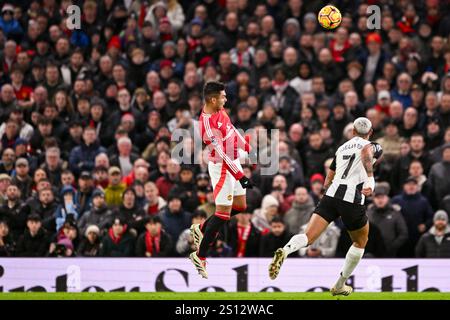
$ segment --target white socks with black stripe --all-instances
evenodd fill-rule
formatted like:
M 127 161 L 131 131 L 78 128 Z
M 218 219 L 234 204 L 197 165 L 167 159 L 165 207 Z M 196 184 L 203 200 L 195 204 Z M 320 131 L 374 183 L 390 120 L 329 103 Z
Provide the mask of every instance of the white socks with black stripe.
M 355 247 L 353 244 L 349 249 L 346 255 L 344 265 L 340 274 L 340 276 L 335 285 L 335 288 L 338 289 L 342 288 L 348 278 L 349 278 L 361 259 L 364 253 L 364 249 Z
M 290 240 L 283 248 L 283 249 L 286 253 L 286 255 L 288 255 L 308 245 L 308 239 L 306 235 L 307 234 L 298 234 L 294 236 L 290 239 Z

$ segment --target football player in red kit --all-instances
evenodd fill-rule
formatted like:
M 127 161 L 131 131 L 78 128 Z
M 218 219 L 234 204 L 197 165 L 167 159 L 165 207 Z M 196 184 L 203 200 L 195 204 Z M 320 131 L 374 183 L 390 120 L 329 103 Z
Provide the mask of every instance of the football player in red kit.
M 228 115 L 224 109 L 226 100 L 225 85 L 219 82 L 212 81 L 206 83 L 203 89 L 205 104 L 199 119 L 200 136 L 205 144 L 210 148 L 208 166 L 208 171 L 211 178 L 216 208 L 215 214 L 201 225 L 195 224 L 191 226 L 191 234 L 198 249 L 196 252 L 191 253 L 190 258 L 199 273 L 203 278 L 207 278 L 206 265 L 206 257 L 209 247 L 214 241 L 219 231 L 232 215 L 238 214 L 246 209 L 246 189 L 252 187 L 250 180 L 244 174 L 239 158 L 239 149 L 251 154 L 251 148 L 249 143 L 237 130 L 232 124 Z

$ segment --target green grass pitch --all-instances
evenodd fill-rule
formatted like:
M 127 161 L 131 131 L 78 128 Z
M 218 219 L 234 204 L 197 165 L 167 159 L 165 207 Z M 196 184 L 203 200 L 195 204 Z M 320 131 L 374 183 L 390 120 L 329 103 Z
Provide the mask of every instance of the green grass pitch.
M 56 293 L 34 292 L 27 292 L 25 293 L 0 293 L 0 300 L 450 300 L 450 293 L 436 292 L 409 292 L 403 293 L 387 292 L 379 293 L 375 292 L 371 293 L 362 293 L 356 292 L 347 297 L 341 296 L 333 297 L 330 293 L 326 292 L 321 293 L 317 292 L 302 292 L 298 293 L 272 292 L 255 293 L 241 292 L 236 293 L 228 292 L 221 292 L 217 293 L 209 292 L 191 292 L 185 293 L 163 292 L 112 292 Z

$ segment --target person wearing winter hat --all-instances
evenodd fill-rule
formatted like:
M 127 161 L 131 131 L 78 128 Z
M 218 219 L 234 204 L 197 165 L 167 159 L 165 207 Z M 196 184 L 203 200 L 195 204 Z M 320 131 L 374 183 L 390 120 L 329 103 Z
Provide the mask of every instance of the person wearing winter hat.
M 255 210 L 254 214 L 252 218 L 252 223 L 260 230 L 262 234 L 268 233 L 270 229 L 270 222 L 274 216 L 278 214 L 280 203 L 273 195 L 269 194 L 263 198 L 260 209 Z
M 422 235 L 417 244 L 415 251 L 416 257 L 421 258 L 450 258 L 450 227 L 448 221 L 449 220 L 447 212 L 443 210 L 439 210 L 434 214 L 433 221 L 433 226 L 426 233 Z
M 76 221 L 78 219 L 79 215 L 75 189 L 71 186 L 64 186 L 61 191 L 60 196 L 61 194 L 61 203 L 58 207 L 55 213 L 56 217 L 56 224 L 57 230 L 60 230 L 68 217 Z
M 191 219 L 191 212 L 185 211 L 182 205 L 182 200 L 179 194 L 175 192 L 170 192 L 168 196 L 168 205 L 162 210 L 160 214 L 164 228 L 171 237 L 173 243 L 173 247 L 171 253 L 176 256 L 177 254 L 175 249 L 175 245 L 181 233 L 186 229 L 190 227 Z
M 100 230 L 98 226 L 93 224 L 94 225 L 89 225 L 84 233 L 84 237 L 81 241 L 77 251 L 77 256 L 90 257 L 95 257 L 99 256 L 100 250 Z
M 107 207 L 105 200 L 105 193 L 99 189 L 95 189 L 92 195 L 92 204 L 90 210 L 86 211 L 78 221 L 78 226 L 81 233 L 85 233 L 89 225 L 96 225 L 99 229 L 102 234 L 106 233 L 108 227 L 112 224 L 113 214 L 112 210 Z

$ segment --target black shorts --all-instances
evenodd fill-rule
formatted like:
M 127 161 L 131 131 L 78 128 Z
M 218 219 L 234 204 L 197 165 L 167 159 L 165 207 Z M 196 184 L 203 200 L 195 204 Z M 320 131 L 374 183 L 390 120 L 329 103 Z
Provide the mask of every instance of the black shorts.
M 340 216 L 347 230 L 352 231 L 357 230 L 365 226 L 368 220 L 367 216 L 365 212 L 365 206 L 348 202 L 340 199 L 338 199 L 325 195 L 319 202 L 314 212 L 318 214 L 328 222 L 330 223 L 337 219 Z

